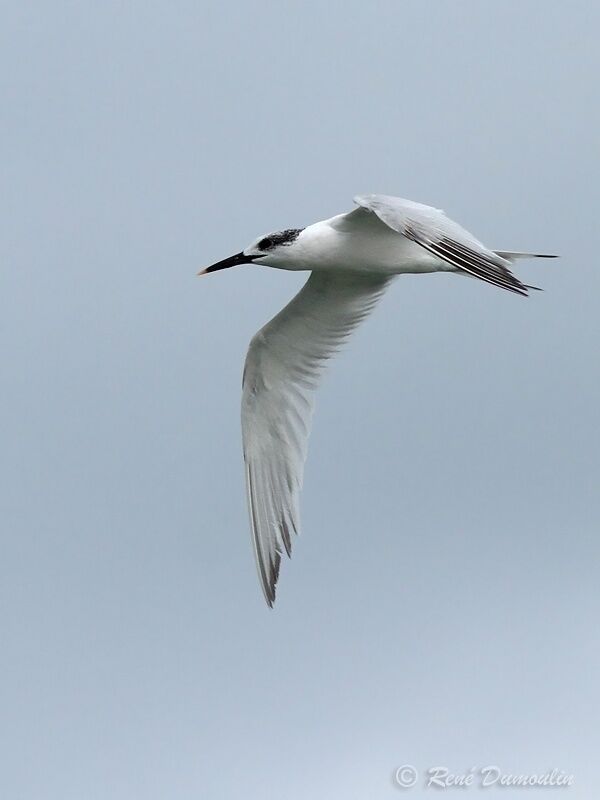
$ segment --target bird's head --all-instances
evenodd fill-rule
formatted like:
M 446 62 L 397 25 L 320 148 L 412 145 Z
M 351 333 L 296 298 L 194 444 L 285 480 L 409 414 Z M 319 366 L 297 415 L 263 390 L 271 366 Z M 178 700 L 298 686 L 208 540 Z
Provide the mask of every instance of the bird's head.
M 202 270 L 197 274 L 202 275 L 238 265 L 249 263 L 256 263 L 271 266 L 284 266 L 286 261 L 289 261 L 294 244 L 303 229 L 286 229 L 261 236 L 257 238 L 241 252 L 220 261 Z

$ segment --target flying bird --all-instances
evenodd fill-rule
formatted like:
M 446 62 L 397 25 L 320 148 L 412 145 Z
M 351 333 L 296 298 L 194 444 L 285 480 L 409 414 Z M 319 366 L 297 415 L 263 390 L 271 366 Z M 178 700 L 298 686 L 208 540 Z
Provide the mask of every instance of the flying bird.
M 289 270 L 308 270 L 312 274 L 297 295 L 251 339 L 242 380 L 242 431 L 248 505 L 256 563 L 267 605 L 274 603 L 282 553 L 291 554 L 292 540 L 299 531 L 299 500 L 316 388 L 327 361 L 376 304 L 397 274 L 447 272 L 474 277 L 524 297 L 532 287 L 523 283 L 511 273 L 512 263 L 522 258 L 551 258 L 556 256 L 491 250 L 437 208 L 391 196 L 371 194 L 353 198 L 358 208 L 303 228 L 290 228 L 258 237 L 246 249 L 199 272 L 205 274 L 242 264 L 256 264 Z

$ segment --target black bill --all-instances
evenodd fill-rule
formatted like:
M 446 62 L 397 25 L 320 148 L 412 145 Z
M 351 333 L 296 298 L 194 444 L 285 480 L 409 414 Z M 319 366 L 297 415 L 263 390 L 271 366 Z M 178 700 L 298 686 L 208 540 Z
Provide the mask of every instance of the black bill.
M 252 263 L 253 260 L 260 256 L 250 256 L 246 255 L 242 252 L 236 254 L 220 261 L 200 271 L 197 275 L 203 275 L 246 263 Z

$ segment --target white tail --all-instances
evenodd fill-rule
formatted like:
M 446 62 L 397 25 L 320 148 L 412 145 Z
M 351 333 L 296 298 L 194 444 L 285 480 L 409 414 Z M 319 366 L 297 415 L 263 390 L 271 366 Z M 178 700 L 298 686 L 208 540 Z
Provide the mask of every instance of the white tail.
M 523 252 L 501 251 L 493 251 L 500 257 L 512 262 L 522 259 L 537 258 L 558 258 L 558 255 L 548 254 L 529 253 Z

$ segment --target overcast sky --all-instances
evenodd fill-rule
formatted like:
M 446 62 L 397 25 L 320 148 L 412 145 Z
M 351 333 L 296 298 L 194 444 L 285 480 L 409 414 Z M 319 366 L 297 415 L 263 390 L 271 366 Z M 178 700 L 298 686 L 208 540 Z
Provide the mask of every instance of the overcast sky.
M 576 776 L 568 800 L 598 793 L 600 478 L 598 95 L 600 12 L 594 3 L 472 2 L 65 2 L 4 3 L 0 14 L 1 280 L 0 795 L 11 800 L 392 799 L 402 794 L 392 781 L 396 767 L 412 763 L 421 774 L 409 797 L 427 796 L 421 773 L 438 764 L 458 772 L 495 763 L 505 772 L 539 773 L 555 767 Z M 239 417 L 241 367 L 251 335 L 295 293 L 305 277 L 250 265 L 198 279 L 198 269 L 241 249 L 260 233 L 303 225 L 351 209 L 353 194 L 384 191 L 441 207 L 493 248 L 557 252 L 561 260 L 519 264 L 518 276 L 545 289 L 526 300 L 477 281 L 442 275 L 401 277 L 329 371 L 318 400 L 302 501 L 303 534 L 282 570 L 276 609 L 267 610 L 255 574 L 244 496 Z

